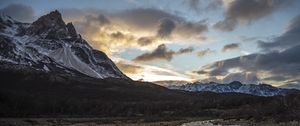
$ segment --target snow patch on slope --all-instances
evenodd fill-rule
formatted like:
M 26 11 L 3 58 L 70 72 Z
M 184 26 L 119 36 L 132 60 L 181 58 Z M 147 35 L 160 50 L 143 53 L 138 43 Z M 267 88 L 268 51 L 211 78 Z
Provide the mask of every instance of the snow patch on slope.
M 86 64 L 80 60 L 79 59 L 71 50 L 71 45 L 67 44 L 64 44 L 63 48 L 60 48 L 50 53 L 49 54 L 50 57 L 54 59 L 55 59 L 55 61 L 61 64 L 70 68 L 72 68 L 76 70 L 89 76 L 99 78 L 103 78 L 103 77 Z

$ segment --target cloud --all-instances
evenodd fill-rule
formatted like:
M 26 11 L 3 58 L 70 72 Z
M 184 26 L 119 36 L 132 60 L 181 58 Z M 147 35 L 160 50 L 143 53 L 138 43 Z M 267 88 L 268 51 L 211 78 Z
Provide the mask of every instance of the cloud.
M 170 61 L 173 57 L 173 56 L 175 53 L 174 51 L 170 50 L 168 50 L 166 46 L 164 45 L 166 44 L 162 44 L 158 46 L 154 51 L 149 53 L 145 53 L 139 56 L 134 59 L 136 61 L 148 61 L 160 59 L 166 60 Z
M 212 0 L 208 1 L 202 0 L 185 0 L 184 3 L 185 4 L 190 8 L 188 9 L 190 9 L 196 13 L 199 14 L 202 12 L 208 11 L 215 10 L 219 9 L 223 4 L 223 1 L 221 0 Z
M 92 46 L 105 52 L 109 54 L 117 53 L 127 48 L 137 48 L 142 49 L 143 46 L 146 49 L 152 49 L 148 47 L 162 43 L 158 42 L 162 39 L 169 39 L 169 37 L 175 29 L 175 21 L 168 19 L 161 19 L 159 25 L 152 26 L 152 28 L 157 28 L 153 32 L 158 34 L 148 34 L 144 35 L 144 34 L 140 35 L 141 31 L 128 31 L 127 26 L 123 26 L 123 25 L 120 21 L 115 19 L 123 16 L 118 15 L 119 13 L 113 15 L 109 13 L 101 11 L 100 10 L 96 13 L 90 10 L 86 10 L 79 13 L 84 15 L 80 18 L 74 22 L 75 26 L 78 30 L 92 45 Z M 80 10 L 74 10 L 76 12 Z M 67 13 L 71 13 L 68 10 Z M 71 18 L 67 15 L 66 17 Z M 72 16 L 72 12 L 71 14 L 68 14 Z M 146 31 L 148 29 L 143 29 Z M 151 30 L 147 32 L 152 32 Z M 132 28 L 134 27 L 129 26 Z M 176 19 L 179 20 L 179 18 Z M 165 15 L 167 14 L 162 14 Z M 171 17 L 173 16 L 168 16 Z M 142 23 L 137 23 L 140 24 Z
M 241 46 L 237 43 L 230 43 L 232 44 L 228 44 L 223 47 L 222 51 L 225 52 L 231 50 L 239 49 L 240 47 Z
M 273 76 L 269 77 L 263 79 L 265 80 L 270 81 L 283 81 L 289 79 L 287 77 L 283 76 Z
M 194 48 L 192 47 L 188 47 L 186 48 L 182 48 L 178 50 L 177 54 L 181 54 L 190 53 L 194 51 Z
M 294 17 L 289 23 L 288 27 L 287 27 L 285 32 L 280 36 L 276 37 L 270 41 L 258 41 L 258 46 L 264 50 L 264 51 L 273 50 L 280 50 L 292 47 L 300 44 L 300 15 Z
M 191 9 L 198 13 L 201 9 L 200 3 L 201 5 L 201 0 L 188 0 L 186 1 L 188 5 L 190 8 Z
M 121 61 L 117 62 L 116 63 L 116 64 L 121 71 L 127 74 L 136 74 L 142 71 L 143 69 L 143 67 L 141 66 L 136 65 L 128 63 Z
M 89 41 L 93 47 L 101 50 L 109 54 L 118 53 L 125 50 L 129 48 L 137 48 L 143 50 L 150 50 L 163 43 L 170 43 L 179 42 L 183 40 L 193 40 L 193 42 L 198 42 L 204 41 L 205 37 L 204 33 L 208 31 L 207 23 L 203 20 L 192 22 L 188 21 L 182 17 L 176 15 L 162 10 L 151 8 L 139 8 L 131 9 L 120 11 L 114 11 L 114 12 L 96 9 L 77 9 L 60 9 L 64 18 L 69 22 L 73 22 L 75 27 L 83 37 Z M 119 37 L 115 37 L 115 35 L 120 35 Z
M 193 52 L 194 50 L 195 49 L 191 47 L 183 48 L 180 49 L 176 52 L 172 50 L 167 49 L 166 45 L 164 44 L 160 44 L 162 45 L 159 45 L 156 49 L 151 52 L 142 54 L 143 55 L 138 56 L 134 59 L 132 60 L 137 61 L 145 61 L 160 60 L 164 60 L 171 61 L 172 59 L 175 55 L 179 55 Z
M 288 7 L 286 6 L 290 4 L 295 0 L 234 0 L 232 1 L 228 1 L 224 2 L 225 10 L 225 18 L 223 21 L 217 22 L 214 26 L 214 27 L 223 31 L 233 31 L 238 24 L 242 23 L 249 24 L 254 21 L 263 18 L 272 14 L 278 10 L 284 7 Z
M 157 36 L 161 38 L 164 38 L 169 37 L 175 28 L 176 26 L 174 22 L 175 21 L 173 21 L 169 19 L 162 19 L 160 23 L 159 28 L 157 32 Z
M 124 49 L 132 47 L 137 47 L 149 45 L 155 42 L 157 40 L 153 37 L 139 37 L 126 31 L 120 27 L 115 25 L 111 19 L 102 13 L 98 12 L 100 13 L 88 15 L 83 15 L 83 17 L 78 19 L 74 21 L 74 25 L 77 30 L 93 47 L 102 51 L 103 51 L 109 55 L 112 55 L 113 53 L 117 53 L 124 50 Z
M 197 22 L 190 22 L 184 19 L 184 18 L 177 15 L 172 14 L 162 10 L 151 8 L 139 8 L 135 9 L 131 9 L 126 11 L 124 11 L 110 16 L 115 19 L 118 24 L 122 24 L 125 28 L 130 29 L 144 33 L 149 33 L 153 32 L 159 36 L 163 37 L 168 36 L 172 33 L 174 39 L 192 39 L 199 40 L 199 36 L 204 33 L 208 31 L 207 24 L 202 20 L 201 20 Z
M 158 40 L 154 37 L 149 36 L 147 37 L 142 37 L 138 38 L 138 40 L 137 41 L 140 46 L 146 46 L 151 44 L 155 42 L 154 41 Z
M 187 40 L 189 39 L 201 41 L 201 40 L 205 40 L 205 36 L 204 38 L 203 33 L 207 32 L 208 31 L 207 20 L 201 20 L 197 22 L 180 22 L 178 23 L 174 32 L 175 36 L 177 36 L 178 39 L 183 40 Z
M 235 73 L 241 73 L 254 74 L 258 76 L 260 81 L 274 83 L 275 80 L 277 84 L 278 83 L 283 83 L 291 80 L 300 79 L 300 54 L 300 45 L 293 47 L 280 52 L 277 51 L 264 54 L 253 54 L 249 55 L 225 60 L 216 62 L 205 66 L 199 70 L 199 74 L 204 74 L 208 76 L 215 76 L 221 78 L 228 78 L 230 74 Z M 269 79 L 272 78 L 272 81 Z
M 238 81 L 242 82 L 246 84 L 255 84 L 259 83 L 260 80 L 259 79 L 256 74 L 257 73 L 242 72 L 240 73 L 232 73 L 228 74 L 225 78 L 222 79 L 222 83 L 229 83 L 234 81 Z
M 239 36 L 238 39 L 243 42 L 254 42 L 258 40 L 262 40 L 267 39 L 270 37 L 260 36 L 256 36 L 252 37 L 246 36 Z
M 120 69 L 123 72 L 128 76 L 134 80 L 151 81 L 171 80 L 178 80 L 191 81 L 191 80 L 187 75 L 179 73 L 171 69 L 162 68 L 160 67 L 147 65 L 141 64 L 137 62 L 134 62 L 119 58 L 113 58 L 114 62 L 116 62 L 116 64 Z
M 84 16 L 84 20 L 79 22 L 77 21 L 74 22 L 78 28 L 79 32 L 83 34 L 91 34 L 97 32 L 98 32 L 99 28 L 104 27 L 102 26 L 108 25 L 110 24 L 110 20 L 105 16 L 101 14 L 97 14 L 99 15 L 86 15 Z
M 12 17 L 12 18 L 22 22 L 32 22 L 34 19 L 34 13 L 33 9 L 29 6 L 21 4 L 11 4 L 7 6 L 1 9 L 0 8 L 0 13 L 3 13 Z
M 137 30 L 142 31 L 146 29 L 148 30 L 155 31 L 157 30 L 157 26 L 161 23 L 161 20 L 166 19 L 173 20 L 171 21 L 176 21 L 181 22 L 179 21 L 184 21 L 184 18 L 180 17 L 176 15 L 171 14 L 162 10 L 151 8 L 138 8 L 134 9 L 132 9 L 126 10 L 118 13 L 112 14 L 110 14 L 112 17 L 116 19 L 116 21 L 120 23 L 120 24 L 124 24 L 128 27 L 134 30 Z
M 198 53 L 197 51 L 197 56 L 201 58 L 202 57 L 203 57 L 209 53 L 214 52 L 208 48 L 207 49 L 199 51 Z
M 208 10 L 216 10 L 220 8 L 221 8 L 222 4 L 223 6 L 223 1 L 221 0 L 211 0 L 210 2 L 205 9 Z

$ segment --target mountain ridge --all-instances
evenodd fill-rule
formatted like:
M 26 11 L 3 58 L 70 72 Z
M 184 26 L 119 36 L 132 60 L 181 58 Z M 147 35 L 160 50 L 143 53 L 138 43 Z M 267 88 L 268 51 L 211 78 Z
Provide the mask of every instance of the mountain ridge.
M 286 95 L 292 92 L 295 92 L 296 90 L 285 89 L 274 87 L 270 85 L 266 84 L 242 84 L 241 82 L 237 81 L 233 81 L 233 82 L 226 84 L 222 84 L 214 82 L 205 83 L 199 82 L 190 83 L 182 85 L 168 85 L 167 88 L 175 90 L 183 90 L 192 92 L 207 91 L 218 93 L 229 93 L 227 92 L 241 93 L 254 95 L 261 96 L 271 96 L 282 95 Z
M 7 16 L 1 15 L 0 26 L 0 42 L 1 40 L 0 47 L 1 48 L 0 55 L 0 61 L 4 64 L 10 64 L 27 65 L 25 66 L 36 68 L 36 70 L 41 70 L 45 72 L 48 72 L 54 69 L 59 69 L 63 68 L 67 75 L 69 74 L 71 69 L 88 76 L 102 79 L 104 78 L 113 77 L 117 78 L 130 79 L 118 69 L 116 65 L 111 61 L 105 53 L 94 49 L 77 33 L 72 23 L 65 24 L 60 13 L 56 10 L 39 18 L 31 24 L 22 23 L 14 20 Z

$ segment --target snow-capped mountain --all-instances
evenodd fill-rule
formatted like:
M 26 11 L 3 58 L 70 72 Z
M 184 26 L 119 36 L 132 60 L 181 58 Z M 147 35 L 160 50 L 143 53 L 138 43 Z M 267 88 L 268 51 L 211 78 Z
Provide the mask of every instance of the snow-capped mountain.
M 14 20 L 8 16 L 1 14 L 0 21 L 0 59 L 1 67 L 22 66 L 22 68 L 32 68 L 39 71 L 48 72 L 63 72 L 70 74 L 76 74 L 80 73 L 92 77 L 101 79 L 110 77 L 128 79 L 106 55 L 105 53 L 94 49 L 77 33 L 72 23 L 65 24 L 60 13 L 58 11 L 54 11 L 41 17 L 31 24 L 23 23 Z
M 285 95 L 288 93 L 294 91 L 285 89 L 277 88 L 270 85 L 264 84 L 258 84 L 260 85 L 252 84 L 243 84 L 237 81 L 234 81 L 228 84 L 221 84 L 213 82 L 208 83 L 204 83 L 198 82 L 182 85 L 172 85 L 168 86 L 169 89 L 182 90 L 194 92 L 201 91 L 208 91 L 218 93 L 226 93 L 231 92 L 248 94 L 260 96 L 270 96 L 281 95 Z

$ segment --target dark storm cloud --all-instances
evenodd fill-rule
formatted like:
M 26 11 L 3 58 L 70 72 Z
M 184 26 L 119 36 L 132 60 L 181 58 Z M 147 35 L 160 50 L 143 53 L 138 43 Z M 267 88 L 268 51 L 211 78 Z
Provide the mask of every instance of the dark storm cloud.
M 191 22 L 187 21 L 182 17 L 166 12 L 161 10 L 150 8 L 144 9 L 146 8 L 139 8 L 137 9 L 133 9 L 122 12 L 119 13 L 112 16 L 113 17 L 119 20 L 120 20 L 131 28 L 133 29 L 140 30 L 157 31 L 157 36 L 159 36 L 163 37 L 168 36 L 172 34 L 174 34 L 177 36 L 184 38 L 190 38 L 194 37 L 195 38 L 203 33 L 208 31 L 207 25 L 204 19 L 197 22 Z M 158 28 L 156 27 L 159 26 Z
M 223 52 L 231 50 L 239 49 L 240 47 L 241 46 L 237 43 L 230 43 L 232 44 L 228 44 L 224 46 L 222 50 Z
M 192 47 L 188 47 L 186 48 L 182 48 L 178 50 L 177 54 L 181 54 L 190 53 L 194 51 L 194 48 Z
M 226 75 L 231 73 L 230 70 L 235 69 L 237 69 L 243 72 L 247 72 L 249 74 L 264 72 L 268 72 L 269 76 L 265 79 L 269 81 L 271 76 L 272 78 L 273 76 L 273 80 L 281 80 L 283 76 L 286 80 L 291 79 L 300 78 L 300 45 L 297 46 L 293 47 L 281 52 L 274 52 L 263 54 L 254 54 L 241 57 L 234 58 L 222 61 L 219 61 L 209 65 L 208 65 L 203 69 L 199 71 L 208 71 L 207 75 L 214 76 L 226 76 Z M 264 78 L 260 78 L 261 80 L 265 80 Z M 275 79 L 277 78 L 276 77 L 282 77 L 280 78 Z
M 167 49 L 166 45 L 164 44 L 160 44 L 162 45 L 159 45 L 156 49 L 149 53 L 145 53 L 139 56 L 138 56 L 134 59 L 132 60 L 137 61 L 144 61 L 161 60 L 165 60 L 169 61 L 173 59 L 172 58 L 176 55 L 179 55 L 193 52 L 194 50 L 195 49 L 191 47 L 183 48 L 180 49 L 176 52 L 172 50 Z
M 193 73 L 196 73 L 200 75 L 203 74 L 208 74 L 209 72 L 202 70 L 198 70 L 200 71 L 193 71 Z
M 253 55 L 248 55 L 246 56 L 229 59 L 223 61 L 219 61 L 214 63 L 207 66 L 206 67 L 205 69 L 213 69 L 209 71 L 209 75 L 212 76 L 223 76 L 227 74 L 227 72 L 228 74 L 230 69 L 235 68 L 244 69 L 252 71 L 256 69 L 255 63 L 257 59 L 258 55 L 259 54 L 251 54 Z
M 169 19 L 165 18 L 167 19 L 162 19 L 160 22 L 160 24 L 157 32 L 157 36 L 161 38 L 164 38 L 169 37 L 175 28 L 176 26 L 173 20 Z
M 101 15 L 97 15 L 99 16 L 95 19 L 98 21 L 102 24 L 110 24 L 110 22 L 107 17 L 103 16 L 105 15 L 99 14 Z
M 136 61 L 145 61 L 158 60 L 158 59 L 162 60 L 166 60 L 170 61 L 173 57 L 173 56 L 175 53 L 174 51 L 170 50 L 168 50 L 166 46 L 164 45 L 166 44 L 162 44 L 158 46 L 154 51 L 149 53 L 145 53 L 139 56 L 134 59 Z
M 145 46 L 149 45 L 153 43 L 154 40 L 155 42 L 155 38 L 153 37 L 140 37 L 137 41 L 140 46 Z
M 117 33 L 113 33 L 112 32 L 111 37 L 118 39 L 124 38 L 125 35 L 121 32 L 115 32 Z
M 300 15 L 299 15 L 295 17 L 294 17 L 290 22 L 288 26 L 286 31 L 281 35 L 282 36 L 276 37 L 272 40 L 267 42 L 265 41 L 258 41 L 259 48 L 260 46 L 264 51 L 269 50 L 285 49 L 293 46 L 298 45 L 300 44 Z
M 194 22 L 179 22 L 177 25 L 176 30 L 175 28 L 175 33 L 179 36 L 184 37 L 186 39 L 193 37 L 199 37 L 198 39 L 203 39 L 198 36 L 201 36 L 201 34 L 208 31 L 207 20 L 200 20 L 202 21 Z
M 201 58 L 210 53 L 213 52 L 213 51 L 208 48 L 207 49 L 199 51 L 198 53 L 197 51 L 197 56 Z
M 219 22 L 214 25 L 215 28 L 225 31 L 233 31 L 238 24 L 242 22 L 250 24 L 251 22 L 262 18 L 270 15 L 281 8 L 285 7 L 293 2 L 295 0 L 235 0 L 231 2 L 230 2 L 226 8 L 225 13 L 225 18 L 224 20 Z
M 28 23 L 33 21 L 34 19 L 34 13 L 33 9 L 29 6 L 21 4 L 12 4 L 8 5 L 8 6 L 1 9 L 0 8 L 0 13 L 3 13 L 7 15 L 12 17 L 12 18 L 17 20 L 18 21 L 24 22 L 28 22 Z

